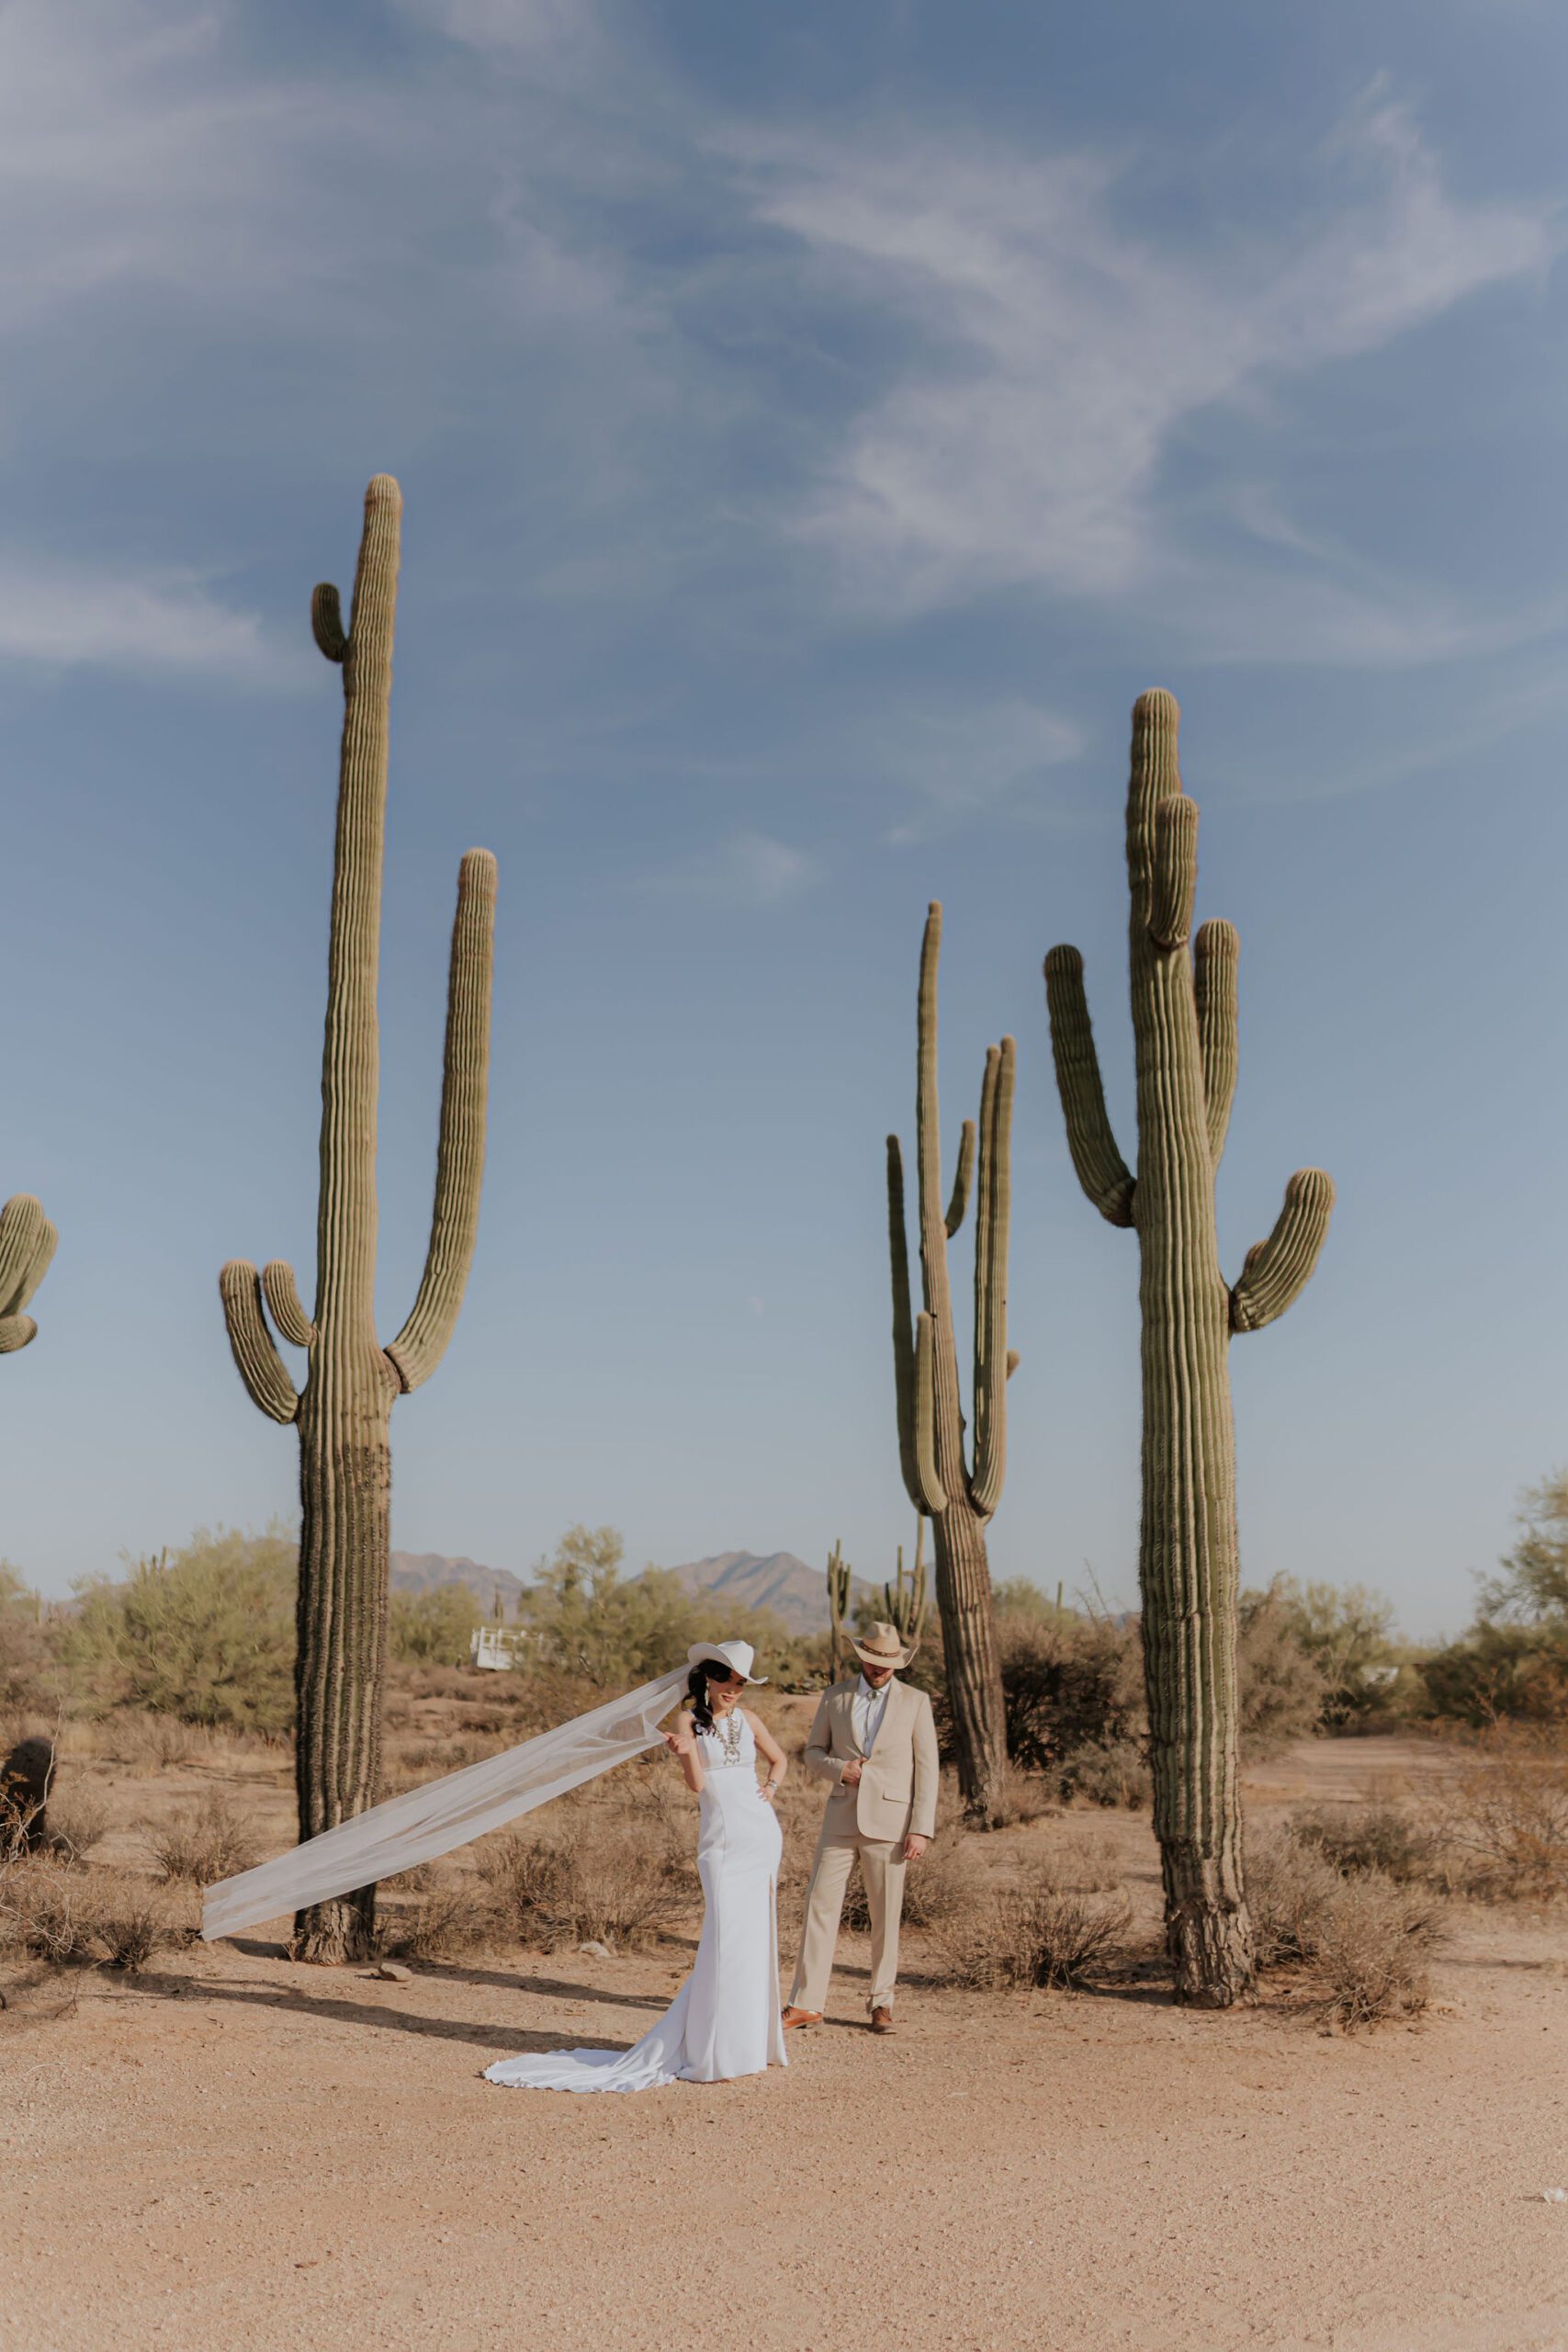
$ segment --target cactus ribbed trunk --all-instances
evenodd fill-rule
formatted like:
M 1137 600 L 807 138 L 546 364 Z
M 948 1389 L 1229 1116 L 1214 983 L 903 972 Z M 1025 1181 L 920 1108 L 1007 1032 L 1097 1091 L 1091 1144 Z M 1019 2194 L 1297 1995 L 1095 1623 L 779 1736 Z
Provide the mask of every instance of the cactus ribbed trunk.
M 381 1708 L 387 1653 L 390 1492 L 389 1415 L 393 1391 L 382 1398 L 313 1376 L 301 1405 L 301 1522 L 298 1599 L 296 1783 L 300 1839 L 310 1838 L 368 1807 L 381 1793 Z M 295 1923 L 295 1957 L 328 1962 L 369 1956 L 374 1932 L 374 1888 L 301 1911 Z
M 1177 1981 L 1186 1998 L 1223 2007 L 1249 1991 L 1256 1967 L 1242 1872 L 1236 1662 L 1238 1567 L 1234 1431 L 1228 1372 L 1229 1291 L 1219 1266 L 1205 1090 L 1190 958 L 1157 945 L 1149 930 L 1155 801 L 1179 792 L 1174 730 L 1150 733 L 1129 804 L 1130 960 L 1139 1143 L 1133 1218 L 1140 1247 L 1143 1464 L 1140 1577 L 1156 1829 L 1162 1858 L 1168 1941 Z
M 1005 1714 L 985 1531 L 1001 1496 L 1006 1459 L 1006 1384 L 1018 1360 L 1007 1351 L 1006 1299 L 1010 1197 L 1010 1126 L 1016 1051 L 1010 1036 L 987 1051 L 978 1124 L 964 1122 L 952 1199 L 942 1209 L 937 1045 L 937 983 L 942 910 L 931 903 L 922 947 L 917 1012 L 917 1108 L 918 1194 L 923 1313 L 911 1318 L 901 1148 L 895 1136 L 886 1140 L 896 1378 L 901 1462 L 910 1499 L 933 1526 L 937 1599 L 942 1629 L 948 1694 L 961 1792 L 970 1820 L 987 1824 L 998 1816 L 1006 1763 Z M 967 1461 L 946 1244 L 964 1221 L 973 1175 L 976 1180 L 975 1332 L 973 1469 Z
M 414 1306 L 397 1339 L 384 1349 L 377 1338 L 374 1306 L 377 1246 L 378 986 L 391 676 L 401 503 L 397 483 L 383 475 L 369 484 L 349 628 L 344 629 L 336 589 L 318 587 L 311 616 L 321 651 L 343 667 L 344 693 L 322 1068 L 315 1313 L 305 1317 L 290 1266 L 231 1261 L 220 1279 L 232 1351 L 253 1398 L 272 1419 L 299 1423 L 301 1515 L 297 1656 L 297 1788 L 301 1840 L 334 1826 L 378 1800 L 389 1599 L 391 1404 L 433 1372 L 453 1331 L 474 1246 L 484 1152 L 495 865 L 488 852 L 470 851 L 461 862 L 452 947 L 435 1197 L 425 1268 Z M 295 1955 L 328 1963 L 366 1956 L 374 1943 L 374 1888 L 300 1912 L 295 1923 Z M 309 1351 L 309 1378 L 298 1394 L 267 1328 L 266 1308 L 283 1339 Z
M 1077 949 L 1053 948 L 1045 964 L 1054 1056 L 1072 1155 L 1083 1189 L 1111 1223 L 1135 1228 L 1141 1251 L 1143 1493 L 1139 1567 L 1156 1838 L 1162 1853 L 1168 1943 L 1179 1999 L 1223 2007 L 1249 1994 L 1256 1968 L 1243 1873 L 1236 1660 L 1238 1550 L 1228 1346 L 1232 1332 L 1258 1329 L 1288 1307 L 1311 1273 L 1327 1227 L 1334 1191 L 1321 1170 L 1298 1171 L 1270 1238 L 1254 1248 L 1233 1291 L 1219 1268 L 1213 1189 L 1235 1086 L 1236 933 L 1227 922 L 1207 922 L 1190 943 L 1197 869 L 1197 808 L 1182 792 L 1176 756 L 1179 713 L 1173 696 L 1156 691 L 1135 705 L 1127 818 L 1131 1001 L 1135 1044 L 1139 1146 L 1136 1179 L 1128 1170 L 1111 1131 Z

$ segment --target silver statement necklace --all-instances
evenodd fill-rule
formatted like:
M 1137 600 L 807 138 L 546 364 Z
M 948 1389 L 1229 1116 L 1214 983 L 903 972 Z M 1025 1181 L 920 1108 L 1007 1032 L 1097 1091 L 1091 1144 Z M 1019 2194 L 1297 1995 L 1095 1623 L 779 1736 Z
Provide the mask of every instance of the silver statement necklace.
M 741 1755 L 741 1743 L 744 1726 L 739 1708 L 732 1708 L 727 1715 L 716 1715 L 713 1735 L 723 1749 L 725 1761 L 728 1763 L 739 1763 Z

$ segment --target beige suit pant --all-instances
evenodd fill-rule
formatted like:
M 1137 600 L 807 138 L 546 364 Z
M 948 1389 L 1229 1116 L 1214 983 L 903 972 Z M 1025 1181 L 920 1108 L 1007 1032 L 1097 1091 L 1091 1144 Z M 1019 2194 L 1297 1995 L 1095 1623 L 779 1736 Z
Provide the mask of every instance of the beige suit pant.
M 807 1894 L 803 1940 L 790 2005 L 818 2013 L 824 2011 L 849 1875 L 858 1852 L 871 1921 L 872 1962 L 868 2008 L 892 2004 L 897 1972 L 906 1865 L 902 1858 L 904 1841 L 883 1842 L 865 1839 L 855 1829 L 833 1834 L 825 1828 L 818 1845 Z

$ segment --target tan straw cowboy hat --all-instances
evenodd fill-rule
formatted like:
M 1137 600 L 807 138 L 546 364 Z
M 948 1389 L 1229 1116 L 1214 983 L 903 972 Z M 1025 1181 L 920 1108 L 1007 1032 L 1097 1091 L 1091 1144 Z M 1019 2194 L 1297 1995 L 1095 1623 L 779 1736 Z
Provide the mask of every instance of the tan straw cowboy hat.
M 877 1666 L 889 1666 L 897 1668 L 907 1666 L 917 1653 L 915 1647 L 905 1645 L 897 1627 L 886 1621 L 874 1621 L 863 1639 L 852 1639 L 852 1645 L 863 1661 Z

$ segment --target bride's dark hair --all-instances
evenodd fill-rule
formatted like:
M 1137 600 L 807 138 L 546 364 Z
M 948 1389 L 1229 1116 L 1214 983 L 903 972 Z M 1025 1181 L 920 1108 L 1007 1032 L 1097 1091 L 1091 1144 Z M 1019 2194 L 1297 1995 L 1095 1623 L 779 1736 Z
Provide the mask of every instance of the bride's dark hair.
M 687 1687 L 692 1704 L 692 1712 L 698 1729 L 711 1734 L 714 1729 L 714 1718 L 711 1704 L 707 1695 L 707 1674 L 709 1663 L 716 1668 L 722 1662 L 715 1660 L 702 1662 L 691 1668 L 688 1677 Z

